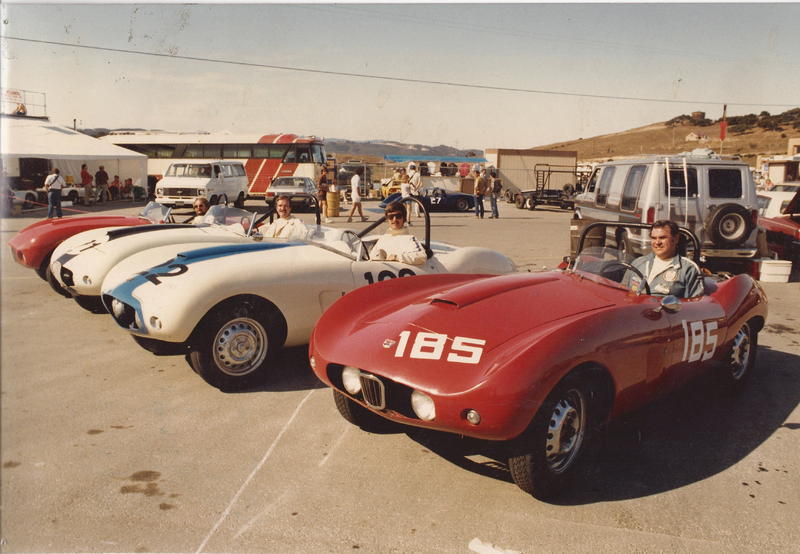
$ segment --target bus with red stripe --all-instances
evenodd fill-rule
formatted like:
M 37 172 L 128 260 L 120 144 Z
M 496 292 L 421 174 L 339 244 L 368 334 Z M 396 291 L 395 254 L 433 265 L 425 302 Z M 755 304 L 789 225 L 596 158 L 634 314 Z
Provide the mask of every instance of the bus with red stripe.
M 267 189 L 275 178 L 287 176 L 310 177 L 316 181 L 320 173 L 320 167 L 327 163 L 324 140 L 314 136 L 302 136 L 286 133 L 262 135 L 246 135 L 128 132 L 116 131 L 100 139 L 148 156 L 148 181 L 160 180 L 170 164 L 178 162 L 199 163 L 218 160 L 241 161 L 244 165 L 249 184 L 248 199 L 265 199 Z

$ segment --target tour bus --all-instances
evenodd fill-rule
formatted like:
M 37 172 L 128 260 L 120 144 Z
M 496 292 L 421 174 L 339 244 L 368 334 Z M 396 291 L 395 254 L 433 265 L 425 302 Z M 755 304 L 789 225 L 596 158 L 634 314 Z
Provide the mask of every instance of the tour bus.
M 132 132 L 116 131 L 100 139 L 148 156 L 148 179 L 157 180 L 162 178 L 171 164 L 180 162 L 187 163 L 211 163 L 219 161 L 237 161 L 243 163 L 248 181 L 248 199 L 265 199 L 265 192 L 275 178 L 287 176 L 308 177 L 316 181 L 320 173 L 320 165 L 327 163 L 324 141 L 320 138 L 312 136 L 306 137 L 290 134 L 248 135 L 228 135 Z

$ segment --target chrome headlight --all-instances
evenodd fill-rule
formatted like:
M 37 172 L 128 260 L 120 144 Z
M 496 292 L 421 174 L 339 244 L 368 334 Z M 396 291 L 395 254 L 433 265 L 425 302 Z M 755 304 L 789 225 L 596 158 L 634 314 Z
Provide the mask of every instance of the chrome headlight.
M 157 188 L 156 191 L 157 195 L 163 195 L 163 188 Z
M 430 396 L 418 390 L 414 390 L 411 395 L 411 401 L 412 409 L 419 418 L 426 421 L 432 421 L 436 416 L 434 403 Z
M 352 395 L 355 395 L 361 392 L 360 371 L 358 368 L 347 366 L 342 370 L 342 379 L 345 390 Z

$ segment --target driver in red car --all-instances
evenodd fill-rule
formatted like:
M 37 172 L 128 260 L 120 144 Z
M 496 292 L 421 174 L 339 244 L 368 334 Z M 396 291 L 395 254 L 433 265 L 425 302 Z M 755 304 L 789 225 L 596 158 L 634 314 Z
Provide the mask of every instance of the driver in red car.
M 653 223 L 650 230 L 651 246 L 652 252 L 636 259 L 632 263 L 633 267 L 640 271 L 649 286 L 651 295 L 663 296 L 670 295 L 687 298 L 703 295 L 704 289 L 702 274 L 697 266 L 691 259 L 678 255 L 679 229 L 677 224 L 669 220 L 660 220 Z M 632 271 L 628 271 L 623 282 L 635 292 L 639 292 L 644 288 L 641 277 Z

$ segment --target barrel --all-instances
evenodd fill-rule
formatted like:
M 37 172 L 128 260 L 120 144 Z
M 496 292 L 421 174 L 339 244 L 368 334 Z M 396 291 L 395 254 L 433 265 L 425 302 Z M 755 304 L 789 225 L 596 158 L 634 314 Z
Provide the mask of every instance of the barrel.
M 326 197 L 326 203 L 327 207 L 325 217 L 337 217 L 339 214 L 339 209 L 340 200 L 338 192 L 327 192 Z

